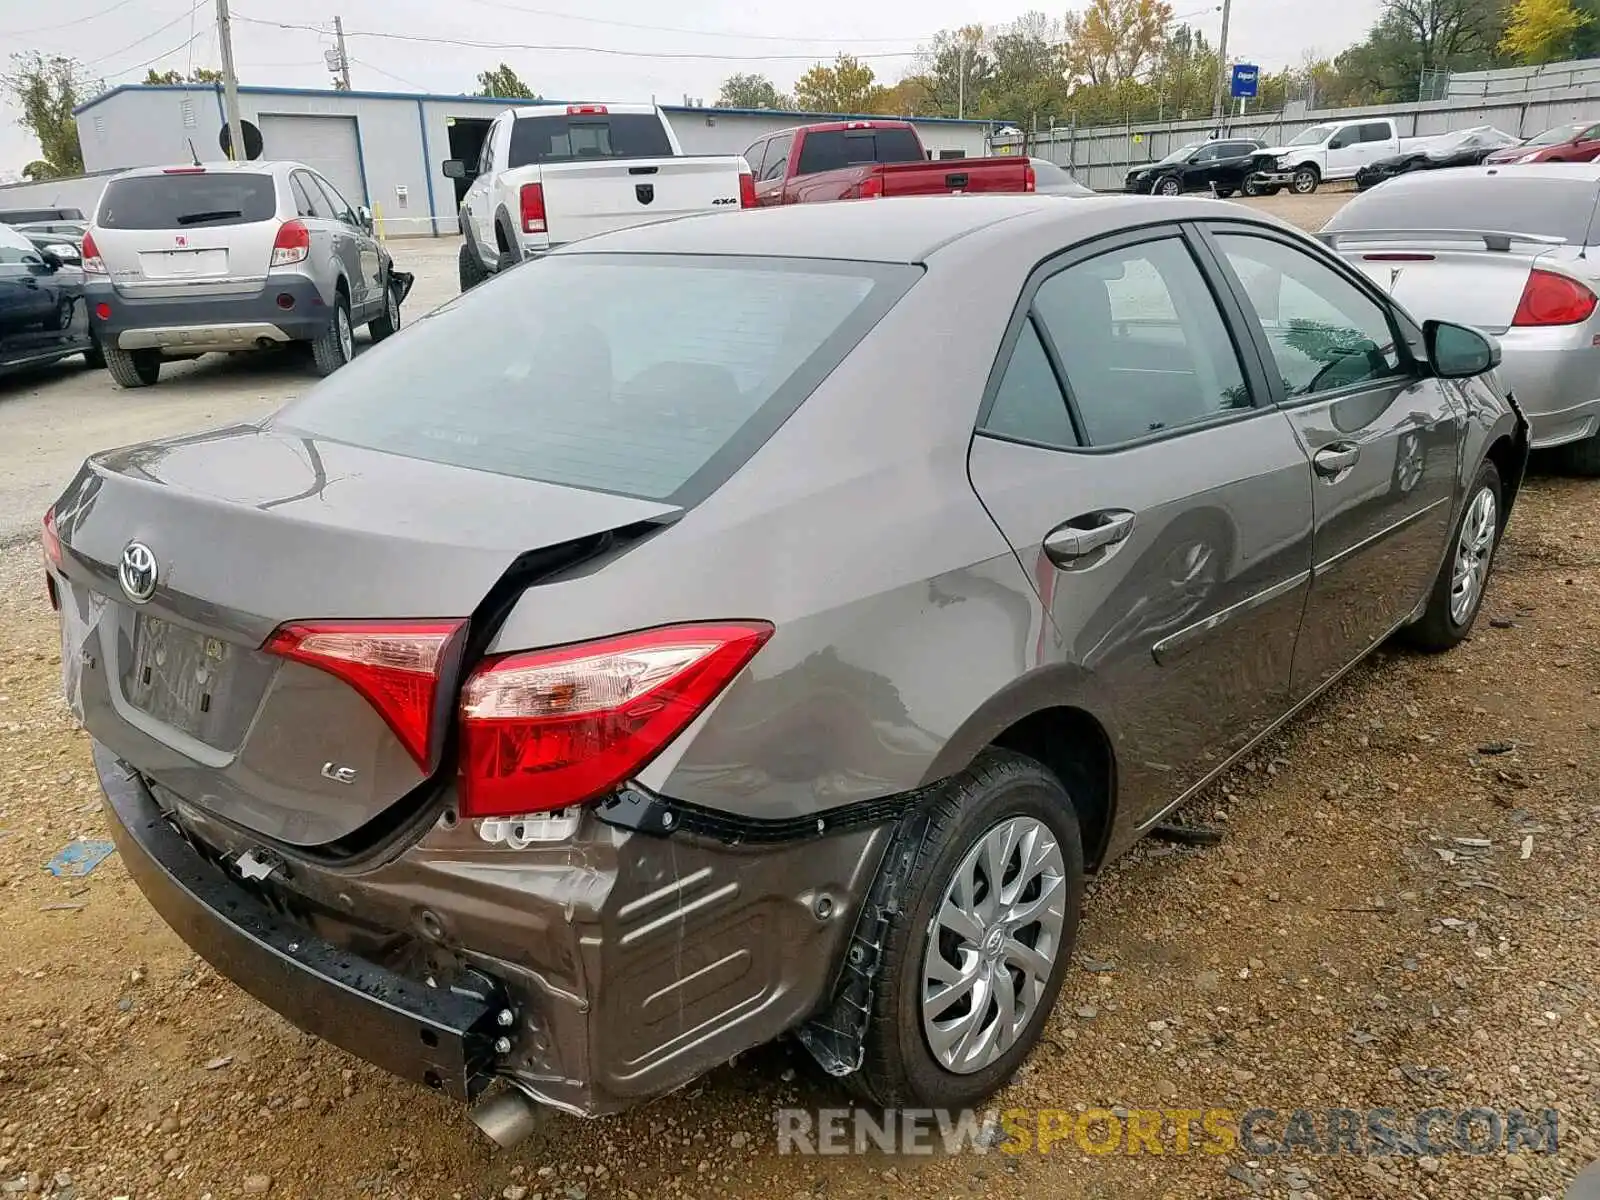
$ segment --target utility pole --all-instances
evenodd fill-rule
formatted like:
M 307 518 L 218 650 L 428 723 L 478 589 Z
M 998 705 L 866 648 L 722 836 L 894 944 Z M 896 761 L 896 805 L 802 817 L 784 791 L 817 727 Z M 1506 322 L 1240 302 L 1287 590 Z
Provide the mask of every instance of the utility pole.
M 224 103 L 229 132 L 230 158 L 236 161 L 245 161 L 248 157 L 243 135 L 238 100 L 238 84 L 231 39 L 231 27 L 227 0 L 217 0 L 217 19 L 223 79 Z
M 1213 120 L 1217 127 L 1217 133 L 1220 137 L 1225 98 L 1229 90 L 1229 84 L 1231 73 L 1227 49 L 1230 17 L 1231 13 L 1231 0 L 1222 0 L 1222 18 L 1218 52 L 1219 58 L 1219 73 L 1216 85 L 1213 109 Z
M 351 90 L 351 84 L 349 72 L 349 61 L 346 51 L 341 16 L 335 15 L 334 20 L 340 80 L 337 85 L 338 89 L 347 91 Z
M 958 58 L 958 119 L 964 119 L 964 108 L 967 42 L 963 37 Z

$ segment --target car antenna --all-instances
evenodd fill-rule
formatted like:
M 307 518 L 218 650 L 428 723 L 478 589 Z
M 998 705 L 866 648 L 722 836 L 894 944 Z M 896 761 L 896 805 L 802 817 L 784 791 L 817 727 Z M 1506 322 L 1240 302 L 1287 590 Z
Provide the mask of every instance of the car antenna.
M 192 138 L 187 139 L 191 153 L 192 161 L 192 165 L 196 167 L 202 166 L 201 162 L 194 144 Z
M 1584 237 L 1584 244 L 1580 249 L 1578 256 L 1581 260 L 1587 260 L 1587 246 L 1592 236 L 1596 213 L 1600 211 L 1600 189 L 1597 188 L 1595 202 L 1591 210 L 1591 217 L 1589 225 L 1589 230 Z

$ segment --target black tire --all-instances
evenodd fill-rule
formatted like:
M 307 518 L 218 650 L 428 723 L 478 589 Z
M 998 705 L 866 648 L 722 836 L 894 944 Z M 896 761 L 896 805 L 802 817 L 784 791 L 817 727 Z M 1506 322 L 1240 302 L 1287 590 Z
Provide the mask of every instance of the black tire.
M 1244 196 L 1254 198 L 1266 194 L 1266 189 L 1253 178 L 1245 180 L 1242 190 Z
M 1477 471 L 1452 531 L 1446 554 L 1423 616 L 1404 631 L 1406 640 L 1418 649 L 1432 653 L 1450 650 L 1468 636 L 1480 611 L 1491 575 L 1494 557 L 1504 527 L 1503 486 L 1497 469 L 1493 461 L 1485 460 Z M 1464 535 L 1469 522 L 1474 519 L 1479 498 L 1486 490 L 1493 502 L 1492 536 L 1486 550 L 1478 555 L 1482 570 L 1469 606 L 1459 615 L 1452 611 L 1452 593 L 1458 562 L 1464 551 Z
M 391 280 L 386 278 L 384 286 L 385 309 L 381 315 L 368 323 L 369 336 L 374 343 L 380 342 L 398 331 L 401 325 L 400 305 L 397 292 Z
M 112 346 L 103 346 L 102 350 L 106 368 L 116 383 L 122 388 L 131 389 L 154 385 L 158 380 L 162 363 L 160 350 L 150 349 L 128 350 Z
M 1081 904 L 1084 868 L 1079 826 L 1072 799 L 1056 776 L 1031 758 L 1009 751 L 988 750 L 967 770 L 945 782 L 931 800 L 904 819 L 881 870 L 904 872 L 896 915 L 890 925 L 868 1015 L 862 1067 L 844 1080 L 865 1101 L 885 1107 L 912 1106 L 955 1109 L 973 1106 L 1000 1088 L 1013 1076 L 1037 1042 L 1059 992 L 1071 960 Z M 924 957 L 932 928 L 957 868 L 987 833 L 1014 817 L 1032 818 L 1046 827 L 1060 849 L 1062 926 L 1048 980 L 1023 1029 L 1008 1050 L 978 1070 L 959 1074 L 940 1063 L 931 1049 L 923 1026 Z
M 1226 199 L 1230 198 L 1235 194 L 1235 190 L 1231 188 L 1218 187 L 1214 189 L 1214 196 L 1219 199 Z
M 483 266 L 469 240 L 464 240 L 458 254 L 458 273 L 461 292 L 465 292 L 487 280 L 490 274 Z
M 1278 195 L 1282 190 L 1281 186 L 1276 185 L 1272 185 L 1265 188 L 1262 194 L 1270 197 Z
M 340 291 L 336 296 L 333 316 L 324 330 L 310 345 L 314 368 L 317 374 L 326 377 L 345 365 L 353 358 L 353 332 L 348 298 Z
M 1182 182 L 1174 176 L 1168 176 L 1157 181 L 1152 188 L 1153 194 L 1169 197 L 1174 197 L 1182 194 Z
M 1315 193 L 1320 183 L 1320 173 L 1314 165 L 1307 164 L 1295 169 L 1291 189 L 1296 195 L 1309 195 Z
M 1600 435 L 1596 435 L 1562 446 L 1557 453 L 1557 458 L 1561 466 L 1567 473 L 1588 477 L 1600 477 Z

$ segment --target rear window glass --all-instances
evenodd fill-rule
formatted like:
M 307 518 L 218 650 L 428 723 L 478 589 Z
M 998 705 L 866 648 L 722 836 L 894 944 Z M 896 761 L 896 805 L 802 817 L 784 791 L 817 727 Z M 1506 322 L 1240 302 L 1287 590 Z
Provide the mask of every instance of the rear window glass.
M 901 265 L 767 259 L 571 254 L 534 261 L 443 306 L 388 343 L 337 372 L 273 420 L 278 427 L 402 455 L 530 479 L 689 505 L 713 491 L 770 436 L 917 278 L 918 268 Z
M 608 116 L 556 116 L 517 118 L 513 124 L 507 167 L 512 168 L 543 163 L 590 159 L 614 159 L 671 157 L 672 149 L 663 122 L 653 114 L 613 114 Z
M 802 145 L 798 174 L 809 174 L 871 163 L 896 163 L 924 161 L 924 155 L 917 137 L 910 129 L 881 129 L 830 131 L 808 133 Z
M 272 177 L 263 173 L 209 173 L 195 174 L 169 174 L 131 177 L 112 181 L 105 190 L 95 223 L 106 229 L 160 229 L 190 227 L 209 227 L 259 222 L 271 219 L 276 211 L 275 185 Z
M 80 210 L 69 208 L 48 208 L 46 209 L 24 209 L 0 210 L 0 223 L 9 224 L 35 223 L 59 220 L 80 220 L 84 216 Z
M 1511 173 L 1465 179 L 1450 171 L 1448 178 L 1417 176 L 1406 186 L 1396 186 L 1397 180 L 1353 197 L 1324 227 L 1329 232 L 1368 230 L 1456 230 L 1519 233 L 1563 238 L 1574 244 L 1585 245 L 1598 193 L 1594 183 L 1543 178 L 1513 178 Z

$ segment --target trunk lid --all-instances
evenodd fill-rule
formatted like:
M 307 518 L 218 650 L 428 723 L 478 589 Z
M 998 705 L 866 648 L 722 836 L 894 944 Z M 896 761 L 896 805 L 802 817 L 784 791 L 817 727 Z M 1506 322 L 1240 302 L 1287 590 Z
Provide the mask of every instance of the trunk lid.
M 739 207 L 742 160 L 734 157 L 664 158 L 544 164 L 539 170 L 551 243 L 562 244 L 603 233 L 682 216 Z
M 372 703 L 333 673 L 261 650 L 270 632 L 287 622 L 362 619 L 388 621 L 468 619 L 519 557 L 643 522 L 668 520 L 679 511 L 667 504 L 477 471 L 276 431 L 242 427 L 108 453 L 87 462 L 54 510 L 66 555 L 62 601 L 64 681 L 69 701 L 91 735 L 177 796 L 268 838 L 307 848 L 335 844 L 378 820 L 429 777 Z M 135 604 L 117 570 L 132 542 L 148 547 L 155 565 L 154 595 Z M 455 644 L 441 673 L 434 718 L 441 726 L 457 681 L 461 645 Z
M 1020 193 L 1025 190 L 1029 160 L 1021 156 L 1014 158 L 1004 157 L 881 165 L 873 169 L 882 177 L 885 197 L 970 192 Z
M 108 184 L 93 226 L 94 239 L 116 292 L 131 298 L 252 294 L 264 287 L 280 222 L 276 181 L 269 173 L 234 169 L 174 168 L 164 172 L 121 177 Z

